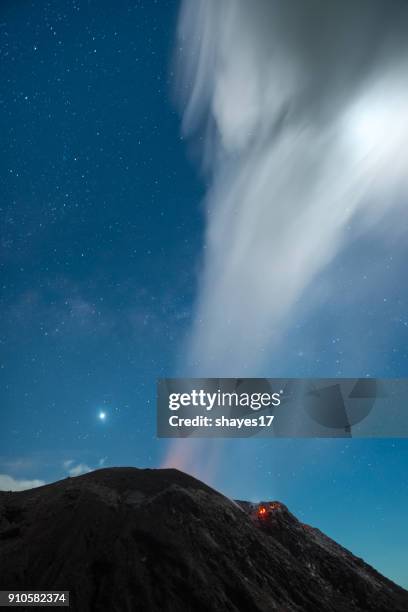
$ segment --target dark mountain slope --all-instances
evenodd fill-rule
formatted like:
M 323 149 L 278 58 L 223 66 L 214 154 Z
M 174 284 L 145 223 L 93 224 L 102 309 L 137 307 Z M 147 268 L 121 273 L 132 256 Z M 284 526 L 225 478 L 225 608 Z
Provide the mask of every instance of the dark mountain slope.
M 256 507 L 242 502 L 235 503 L 193 478 L 176 470 L 140 470 L 133 468 L 111 468 L 19 493 L 0 493 L 0 589 L 58 589 L 71 591 L 71 608 L 76 612 L 92 610 L 111 611 L 198 611 L 221 610 L 340 612 L 357 611 L 408 612 L 408 593 L 391 582 L 315 529 L 303 525 L 281 504 L 265 505 L 265 513 L 261 518 Z

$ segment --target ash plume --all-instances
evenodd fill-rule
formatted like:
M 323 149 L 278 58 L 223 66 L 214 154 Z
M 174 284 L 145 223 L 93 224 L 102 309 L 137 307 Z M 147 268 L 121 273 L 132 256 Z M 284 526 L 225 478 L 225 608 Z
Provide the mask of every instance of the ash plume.
M 296 306 L 319 275 L 341 251 L 405 204 L 407 187 L 408 133 L 408 41 L 408 4 L 402 1 L 362 0 L 358 2 L 279 0 L 184 0 L 180 12 L 176 58 L 179 77 L 177 92 L 183 111 L 183 132 L 199 146 L 203 170 L 209 183 L 205 204 L 207 215 L 206 241 L 195 319 L 187 350 L 187 369 L 199 376 L 255 376 L 291 322 Z

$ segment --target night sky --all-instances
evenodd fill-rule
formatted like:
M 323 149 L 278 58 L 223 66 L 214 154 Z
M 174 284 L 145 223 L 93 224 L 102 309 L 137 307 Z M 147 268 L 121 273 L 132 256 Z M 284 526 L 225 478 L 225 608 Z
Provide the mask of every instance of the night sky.
M 167 442 L 156 438 L 156 378 L 182 374 L 180 354 L 192 322 L 198 275 L 204 244 L 203 198 L 206 184 L 196 167 L 193 151 L 181 137 L 180 116 L 173 99 L 172 57 L 178 9 L 177 1 L 122 2 L 57 0 L 53 2 L 2 1 L 0 11 L 0 27 L 1 303 L 0 473 L 14 482 L 38 479 L 47 482 L 109 464 L 158 467 L 166 454 Z M 408 446 L 405 440 L 286 440 L 252 440 L 228 442 L 220 464 L 210 483 L 229 495 L 245 499 L 280 498 L 301 520 L 314 524 L 391 578 L 408 587 L 408 537 L 405 520 L 408 508 Z M 406 258 L 391 259 L 386 247 L 375 249 L 360 242 L 341 262 L 336 262 L 336 283 L 344 285 L 344 302 L 318 310 L 289 334 L 286 347 L 291 376 L 375 375 L 392 377 L 407 376 L 407 291 L 401 284 Z M 380 296 L 372 283 L 367 303 L 356 289 L 357 311 L 347 275 L 355 263 L 383 280 Z M 373 351 L 368 361 L 347 362 L 347 348 L 357 332 Z M 354 322 L 349 334 L 336 315 L 338 311 Z M 275 364 L 269 375 L 283 375 Z

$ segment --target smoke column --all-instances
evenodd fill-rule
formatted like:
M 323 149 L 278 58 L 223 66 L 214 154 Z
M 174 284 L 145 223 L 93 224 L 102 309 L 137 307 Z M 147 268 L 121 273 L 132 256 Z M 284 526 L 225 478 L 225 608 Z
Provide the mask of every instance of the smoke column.
M 193 329 L 183 356 L 185 373 L 201 376 L 256 376 L 268 362 L 272 348 L 282 341 L 302 297 L 322 271 L 354 240 L 381 222 L 385 215 L 401 215 L 401 207 L 406 203 L 408 150 L 408 3 L 404 1 L 370 0 L 345 1 L 318 0 L 185 0 L 181 5 L 176 53 L 178 75 L 177 96 L 183 111 L 183 133 L 198 147 L 204 172 L 209 185 L 205 203 L 207 222 L 205 248 Z M 183 455 L 181 443 L 172 446 L 171 457 Z
M 255 375 L 273 343 L 278 341 L 290 319 L 292 309 L 312 280 L 349 241 L 350 227 L 358 212 L 366 229 L 405 198 L 408 154 L 408 43 L 405 36 L 408 26 L 407 2 L 368 0 L 349 2 L 313 0 L 200 0 L 186 1 L 181 6 L 178 43 L 179 95 L 184 110 L 183 131 L 201 142 L 203 167 L 211 180 L 206 202 L 207 218 L 206 248 L 195 322 L 187 355 L 193 371 L 205 375 L 224 376 Z

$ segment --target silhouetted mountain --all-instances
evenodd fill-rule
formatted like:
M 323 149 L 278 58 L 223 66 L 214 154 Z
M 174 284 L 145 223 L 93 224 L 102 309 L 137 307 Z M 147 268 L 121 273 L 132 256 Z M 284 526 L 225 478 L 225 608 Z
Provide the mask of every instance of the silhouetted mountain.
M 266 502 L 256 506 L 246 502 L 233 502 L 196 479 L 176 470 L 140 470 L 133 468 L 109 468 L 19 493 L 0 493 L 0 589 L 58 589 L 71 591 L 71 609 L 75 612 L 93 610 L 106 612 L 161 611 L 298 611 L 351 612 L 355 611 L 408 612 L 408 593 L 381 575 L 316 529 L 302 524 L 279 502 Z

